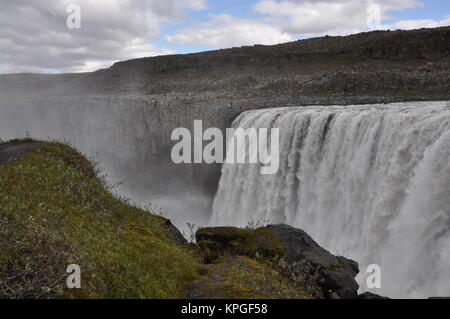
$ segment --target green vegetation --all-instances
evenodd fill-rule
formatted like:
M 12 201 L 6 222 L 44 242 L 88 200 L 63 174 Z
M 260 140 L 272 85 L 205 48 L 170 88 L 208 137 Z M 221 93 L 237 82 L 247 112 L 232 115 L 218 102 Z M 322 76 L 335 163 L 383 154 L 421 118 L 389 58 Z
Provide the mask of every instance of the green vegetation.
M 104 184 L 97 176 L 93 166 L 87 159 L 67 145 L 60 143 L 42 143 L 25 157 L 0 167 L 0 298 L 179 298 L 188 284 L 198 276 L 199 260 L 188 250 L 178 245 L 167 235 L 164 219 L 132 206 L 125 201 L 119 200 L 108 192 Z M 81 265 L 82 289 L 68 290 L 65 284 L 67 276 L 66 267 L 73 263 Z
M 247 256 L 251 258 L 260 257 L 264 257 L 271 258 L 284 256 L 284 248 L 273 233 L 267 228 L 263 227 L 255 230 L 247 229 L 242 229 L 230 227 L 220 227 L 216 228 L 205 228 L 198 230 L 196 237 L 198 245 L 202 250 L 205 256 L 205 262 L 212 262 L 221 256 L 228 255 L 236 255 Z
M 263 227 L 255 229 L 242 229 L 231 227 L 218 227 L 216 228 L 204 228 L 197 231 L 196 236 L 198 250 L 203 258 L 205 263 L 209 264 L 207 274 L 204 278 L 195 282 L 188 290 L 192 296 L 202 298 L 243 298 L 298 299 L 321 298 L 320 288 L 316 285 L 317 275 L 314 269 L 306 262 L 287 263 L 284 258 L 285 251 L 283 246 L 269 228 Z
M 292 282 L 265 264 L 244 256 L 233 257 L 233 255 L 221 258 L 209 266 L 208 272 L 206 276 L 194 282 L 190 290 L 194 297 L 198 298 L 239 299 L 311 299 L 312 296 L 301 290 Z

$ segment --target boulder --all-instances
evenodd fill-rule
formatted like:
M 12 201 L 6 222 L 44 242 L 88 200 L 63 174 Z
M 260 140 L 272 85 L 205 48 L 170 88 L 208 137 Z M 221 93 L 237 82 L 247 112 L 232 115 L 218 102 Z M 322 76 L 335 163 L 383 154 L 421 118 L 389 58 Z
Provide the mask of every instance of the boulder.
M 183 245 L 187 244 L 188 242 L 186 239 L 178 229 L 173 225 L 171 221 L 167 219 L 165 222 L 165 228 L 168 235 L 175 240 L 178 244 Z
M 284 249 L 282 245 L 277 239 L 274 233 L 266 228 L 261 228 L 254 230 L 234 228 L 235 227 L 218 227 L 216 228 L 204 228 L 197 231 L 196 236 L 197 243 L 204 253 L 205 258 L 205 262 L 210 263 L 222 256 L 232 255 L 233 256 L 247 256 L 251 258 L 257 257 L 266 258 L 283 257 L 284 253 Z
M 329 298 L 337 296 L 342 299 L 354 299 L 358 297 L 358 293 L 359 286 L 355 279 L 359 271 L 358 263 L 346 258 L 334 255 L 321 247 L 304 231 L 287 225 L 271 225 L 266 227 L 273 232 L 284 247 L 286 261 L 290 263 L 305 260 L 318 270 L 318 275 L 317 284 L 322 288 L 324 297 Z

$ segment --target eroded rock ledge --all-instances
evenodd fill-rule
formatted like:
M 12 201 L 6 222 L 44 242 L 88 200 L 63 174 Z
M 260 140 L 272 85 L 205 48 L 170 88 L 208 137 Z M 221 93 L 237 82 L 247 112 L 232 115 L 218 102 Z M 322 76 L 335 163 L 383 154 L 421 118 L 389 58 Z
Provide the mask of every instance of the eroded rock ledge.
M 306 299 L 310 298 L 327 299 L 378 299 L 383 297 L 367 293 L 358 296 L 359 286 L 355 279 L 359 272 L 358 263 L 344 257 L 334 255 L 318 245 L 305 231 L 286 225 L 270 225 L 254 230 L 229 227 L 205 228 L 199 230 L 196 234 L 197 243 L 192 245 L 204 259 L 205 266 L 202 272 L 202 277 L 190 285 L 185 294 L 185 298 L 283 298 Z

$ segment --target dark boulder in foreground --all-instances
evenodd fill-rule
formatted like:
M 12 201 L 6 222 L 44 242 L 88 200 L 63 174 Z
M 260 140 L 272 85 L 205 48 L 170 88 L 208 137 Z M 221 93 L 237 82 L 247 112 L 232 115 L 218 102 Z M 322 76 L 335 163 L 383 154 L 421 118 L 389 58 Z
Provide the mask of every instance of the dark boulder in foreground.
M 254 230 L 242 229 L 230 227 L 218 227 L 216 228 L 204 228 L 199 230 L 196 234 L 197 243 L 204 252 L 205 262 L 212 262 L 222 256 L 232 255 L 236 256 L 261 257 L 271 258 L 284 256 L 284 250 L 282 245 L 277 239 L 273 232 L 266 228 L 261 228 Z
M 273 232 L 285 248 L 285 258 L 287 262 L 292 263 L 298 261 L 307 261 L 314 267 L 318 269 L 319 276 L 318 279 L 318 284 L 323 290 L 323 294 L 327 299 L 336 296 L 342 299 L 353 299 L 358 297 L 358 292 L 359 286 L 355 279 L 359 272 L 358 263 L 343 257 L 333 255 L 329 252 L 321 247 L 304 231 L 287 225 L 271 225 L 267 227 Z

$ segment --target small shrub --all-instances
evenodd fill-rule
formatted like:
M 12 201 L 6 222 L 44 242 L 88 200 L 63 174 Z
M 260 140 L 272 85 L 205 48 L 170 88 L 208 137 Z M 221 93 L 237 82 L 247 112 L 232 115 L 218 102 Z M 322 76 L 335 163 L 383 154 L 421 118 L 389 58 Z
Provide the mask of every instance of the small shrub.
M 289 263 L 283 258 L 275 258 L 272 260 L 266 260 L 265 262 L 273 269 L 292 282 L 300 289 L 306 292 L 315 298 L 322 298 L 322 290 L 317 284 L 319 276 L 318 269 L 314 267 L 308 262 L 305 260 L 298 261 L 293 263 Z

